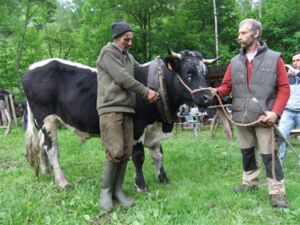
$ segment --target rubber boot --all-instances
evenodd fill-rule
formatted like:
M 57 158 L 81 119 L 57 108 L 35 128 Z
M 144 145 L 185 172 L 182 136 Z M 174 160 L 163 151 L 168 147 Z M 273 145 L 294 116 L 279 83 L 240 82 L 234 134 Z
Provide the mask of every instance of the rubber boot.
M 112 194 L 113 188 L 113 183 L 115 179 L 116 175 L 117 167 L 118 164 L 112 162 L 106 159 L 105 163 L 104 164 L 102 182 L 102 187 L 100 197 L 100 204 L 104 211 L 105 212 L 110 212 L 113 208 Z
M 133 200 L 130 199 L 124 194 L 123 189 L 122 187 L 126 171 L 127 164 L 127 160 L 119 163 L 118 164 L 116 176 L 114 186 L 114 191 L 113 195 L 114 197 L 122 206 L 127 207 L 132 207 L 134 204 Z

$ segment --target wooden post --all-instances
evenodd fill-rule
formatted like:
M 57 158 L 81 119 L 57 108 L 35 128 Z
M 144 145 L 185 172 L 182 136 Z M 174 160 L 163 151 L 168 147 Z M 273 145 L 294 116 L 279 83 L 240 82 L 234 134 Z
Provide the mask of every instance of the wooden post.
M 214 105 L 212 106 L 207 107 L 210 108 L 216 108 L 216 113 L 213 119 L 211 124 L 210 131 L 211 138 L 215 138 L 216 136 L 216 130 L 219 123 L 222 122 L 227 139 L 232 140 L 234 135 L 232 125 L 228 118 L 227 118 L 220 105 Z M 223 106 L 226 108 L 228 106 L 232 106 L 228 104 Z
M 10 115 L 10 110 L 9 99 L 8 95 L 4 95 L 4 106 L 7 110 Z
M 5 126 L 8 124 L 8 119 L 7 121 L 6 115 L 4 109 L 5 111 L 5 105 L 3 100 L 0 100 L 0 125 Z
M 15 110 L 13 99 L 11 94 L 9 94 L 9 97 L 11 109 L 12 113 L 11 114 L 14 120 L 16 125 L 18 125 L 17 122 L 17 120 Z
M 213 4 L 214 16 L 215 32 L 215 43 L 216 53 L 216 57 L 219 57 L 219 50 L 218 35 L 218 22 L 217 13 L 216 4 L 216 0 L 213 0 Z M 219 65 L 219 61 L 217 61 L 217 65 Z
M 0 124 L 0 128 L 6 128 L 5 135 L 6 135 L 10 132 L 11 120 L 10 116 L 7 109 L 6 110 L 5 105 L 3 101 L 4 100 L 0 100 L 0 112 L 1 120 L 2 124 Z

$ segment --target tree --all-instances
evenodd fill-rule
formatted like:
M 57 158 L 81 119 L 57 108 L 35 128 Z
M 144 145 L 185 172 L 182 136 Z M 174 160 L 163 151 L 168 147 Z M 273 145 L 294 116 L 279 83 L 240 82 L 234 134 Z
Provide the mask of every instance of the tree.
M 261 19 L 263 30 L 262 39 L 267 43 L 269 47 L 282 53 L 285 59 L 290 60 L 291 54 L 299 48 L 300 40 L 299 38 L 300 36 L 299 32 L 300 22 L 298 18 L 299 12 L 300 2 L 297 0 L 265 0 L 261 2 L 262 6 Z M 259 10 L 258 6 L 253 6 L 251 0 L 239 0 L 240 3 L 242 3 L 242 7 L 241 18 L 252 18 L 259 19 Z
M 25 18 L 23 23 L 23 27 L 21 31 L 19 40 L 18 41 L 17 48 L 16 63 L 16 67 L 15 74 L 18 80 L 19 80 L 21 70 L 20 69 L 20 61 L 22 56 L 24 45 L 25 37 L 27 30 L 29 24 L 31 20 L 36 13 L 38 11 L 42 4 L 42 1 L 27 0 L 22 4 L 25 4 L 21 6 L 24 7 L 25 14 Z
M 112 22 L 115 20 L 116 16 L 115 10 L 111 8 L 110 3 L 105 0 L 88 0 L 83 2 L 85 3 L 80 2 L 79 5 L 81 5 L 78 12 L 77 12 L 81 19 L 80 22 L 81 24 L 76 33 L 76 52 L 74 52 L 74 57 L 81 62 L 94 67 L 101 48 L 108 42 L 111 41 L 111 30 L 110 30 Z
M 135 55 L 142 61 L 148 61 L 152 59 L 152 53 L 151 49 L 156 45 L 154 45 L 153 36 L 154 38 L 153 31 L 157 29 L 155 29 L 157 19 L 161 19 L 169 15 L 170 9 L 177 5 L 177 1 L 165 0 L 158 1 L 154 0 L 129 0 L 125 2 L 120 0 L 114 0 L 110 2 L 110 7 L 115 10 L 116 10 L 119 17 L 128 18 L 128 20 L 132 25 L 135 31 L 135 40 L 136 46 L 133 52 L 139 52 Z
M 263 36 L 269 46 L 275 50 L 282 52 L 283 55 L 287 62 L 289 62 L 291 58 L 291 54 L 297 50 L 299 50 L 300 42 L 300 33 L 299 26 L 300 28 L 299 12 L 300 2 L 296 0 L 263 0 L 262 16 L 263 32 Z
M 197 0 L 129 0 L 125 1 L 117 0 L 74 0 L 70 1 L 54 0 L 12 0 L 8 1 L 0 0 L 0 87 L 9 89 L 20 99 L 23 94 L 20 83 L 23 74 L 31 63 L 50 57 L 59 57 L 89 65 L 94 67 L 100 50 L 107 42 L 112 41 L 111 34 L 111 24 L 119 18 L 125 19 L 132 27 L 134 31 L 134 42 L 131 51 L 137 60 L 142 63 L 151 60 L 155 56 L 160 54 L 163 58 L 167 53 L 164 44 L 167 40 L 174 51 L 186 49 L 197 50 L 203 54 L 205 58 L 215 57 L 215 52 L 213 6 L 211 1 Z M 261 11 L 261 20 L 263 27 L 263 39 L 269 47 L 282 53 L 288 63 L 291 55 L 300 45 L 300 21 L 298 17 L 300 4 L 298 0 L 263 0 Z M 238 52 L 239 46 L 236 40 L 239 21 L 246 18 L 254 18 L 259 19 L 259 9 L 257 5 L 253 5 L 253 0 L 216 0 L 216 6 L 218 14 L 218 28 L 220 53 L 223 57 L 221 63 L 228 64 L 230 59 Z

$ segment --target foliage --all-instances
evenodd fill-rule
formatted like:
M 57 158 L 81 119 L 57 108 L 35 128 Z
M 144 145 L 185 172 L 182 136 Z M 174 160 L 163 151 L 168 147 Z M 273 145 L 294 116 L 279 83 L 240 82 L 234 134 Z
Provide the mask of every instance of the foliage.
M 0 87 L 11 90 L 17 99 L 23 98 L 21 80 L 29 65 L 36 61 L 51 57 L 59 57 L 82 63 L 94 67 L 100 48 L 112 39 L 110 30 L 112 22 L 119 18 L 127 20 L 134 29 L 134 45 L 131 51 L 139 62 L 143 63 L 152 59 L 157 55 L 166 56 L 165 41 L 168 41 L 172 49 L 176 51 L 187 49 L 200 51 L 206 59 L 215 57 L 215 43 L 213 6 L 212 1 L 196 0 L 129 0 L 125 1 L 117 0 L 42 0 L 12 0 L 8 1 L 0 0 Z M 259 19 L 258 7 L 252 4 L 253 0 L 216 0 L 220 54 L 223 58 L 222 63 L 227 64 L 232 57 L 238 52 L 239 47 L 235 40 L 239 21 L 244 18 L 251 17 L 261 20 L 263 25 L 263 38 L 272 49 L 282 52 L 286 62 L 290 61 L 291 54 L 297 49 L 300 43 L 300 35 L 299 31 L 300 23 L 298 17 L 300 4 L 298 0 L 262 0 L 261 17 Z
M 39 224 L 122 224 L 151 225 L 194 224 L 209 225 L 213 224 L 224 225 L 232 224 L 255 225 L 268 224 L 279 225 L 283 224 L 290 225 L 299 224 L 300 219 L 299 172 L 297 165 L 297 158 L 292 152 L 288 152 L 286 161 L 285 176 L 286 185 L 289 202 L 289 209 L 284 210 L 271 208 L 264 179 L 265 174 L 263 168 L 261 173 L 259 190 L 251 193 L 236 194 L 232 192 L 233 187 L 241 182 L 242 174 L 242 164 L 240 151 L 236 138 L 232 141 L 227 141 L 221 127 L 218 129 L 216 138 L 212 141 L 209 136 L 209 127 L 202 127 L 197 138 L 192 138 L 192 131 L 188 130 L 183 132 L 176 127 L 172 137 L 162 143 L 164 150 L 164 164 L 171 183 L 166 186 L 157 182 L 155 169 L 148 151 L 146 151 L 144 170 L 146 179 L 151 191 L 147 193 L 136 193 L 134 187 L 134 168 L 131 161 L 126 175 L 124 187 L 129 196 L 134 198 L 136 205 L 127 210 L 118 205 L 112 213 L 103 214 L 100 209 L 98 203 L 100 191 L 102 168 L 104 159 L 104 153 L 100 141 L 96 138 L 89 140 L 81 146 L 74 134 L 65 129 L 59 130 L 58 135 L 60 142 L 60 155 L 62 166 L 67 177 L 73 185 L 72 189 L 64 191 L 57 189 L 53 175 L 34 177 L 33 171 L 25 161 L 23 141 L 24 134 L 21 128 L 14 128 L 6 138 L 0 137 L 0 171 L 1 175 L 0 186 L 0 224 L 26 225 Z M 296 138 L 291 139 L 292 143 L 298 152 L 300 149 L 299 143 Z
M 292 55 L 295 51 L 299 50 L 300 42 L 300 36 L 299 32 L 300 22 L 298 18 L 299 13 L 300 3 L 298 0 L 264 0 L 262 7 L 262 14 L 261 21 L 263 25 L 263 40 L 267 43 L 269 47 L 282 53 L 286 62 L 289 63 Z M 253 9 L 254 10 L 249 10 L 250 6 L 249 1 L 243 0 L 245 5 L 248 1 L 248 12 L 246 13 L 244 12 L 243 18 L 250 17 L 254 18 L 259 19 L 258 7 Z

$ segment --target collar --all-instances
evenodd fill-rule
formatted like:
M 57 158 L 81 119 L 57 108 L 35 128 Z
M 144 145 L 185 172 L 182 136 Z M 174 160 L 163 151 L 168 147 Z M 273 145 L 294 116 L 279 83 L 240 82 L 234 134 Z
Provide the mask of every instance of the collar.
M 262 53 L 263 52 L 265 52 L 268 48 L 267 44 L 264 42 L 260 42 L 260 47 L 257 48 L 257 53 L 254 55 L 256 56 Z M 244 48 L 241 48 L 240 50 L 240 54 L 243 56 L 245 56 L 247 52 L 248 51 Z
M 119 51 L 121 52 L 119 53 L 126 54 L 127 54 L 127 51 L 124 51 L 124 49 L 120 47 L 114 42 L 112 42 L 113 47 L 114 47 Z
M 251 53 L 246 53 L 247 60 L 250 62 L 252 62 L 252 61 L 256 55 L 257 54 L 257 50 L 256 48 L 255 52 Z
M 126 63 L 126 61 L 130 62 L 131 60 L 129 56 L 129 55 L 128 51 L 123 51 L 125 50 L 121 48 L 113 42 L 113 43 L 110 44 L 120 53 L 120 56 L 124 62 L 124 59 Z
M 155 70 L 155 75 L 154 73 L 155 78 L 154 79 L 156 80 L 151 82 L 156 84 L 155 90 L 159 89 L 158 90 L 161 96 L 159 100 L 155 102 L 155 105 L 161 116 L 162 120 L 164 124 L 171 124 L 173 123 L 171 114 L 170 110 L 170 106 L 168 97 L 167 90 L 166 78 L 164 74 L 163 63 L 163 62 L 158 55 L 156 62 L 155 60 L 152 64 L 153 65 L 150 64 L 149 68 L 151 70 Z M 149 74 L 149 69 L 148 71 Z

